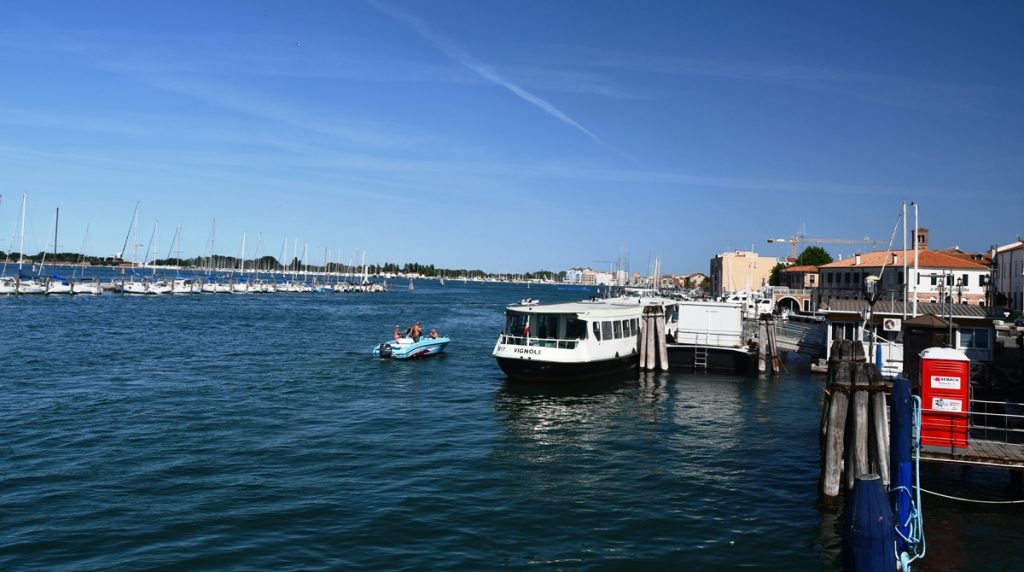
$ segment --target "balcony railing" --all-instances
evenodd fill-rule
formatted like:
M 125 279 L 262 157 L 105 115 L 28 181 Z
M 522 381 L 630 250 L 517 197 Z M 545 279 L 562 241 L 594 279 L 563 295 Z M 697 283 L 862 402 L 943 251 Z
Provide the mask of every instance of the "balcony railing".
M 507 334 L 500 334 L 499 343 L 509 345 L 564 349 L 575 349 L 581 340 L 578 339 L 567 339 L 545 338 L 522 336 L 515 336 Z

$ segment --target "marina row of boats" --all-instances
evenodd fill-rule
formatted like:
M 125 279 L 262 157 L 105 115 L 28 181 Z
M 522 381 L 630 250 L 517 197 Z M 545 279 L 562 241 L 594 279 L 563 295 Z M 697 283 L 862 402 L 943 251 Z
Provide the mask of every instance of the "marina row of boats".
M 202 278 L 190 278 L 178 277 L 169 280 L 156 276 L 131 276 L 107 282 L 94 278 L 70 279 L 55 274 L 48 277 L 0 277 L 0 295 L 98 295 L 104 292 L 111 292 L 130 295 L 171 295 L 210 294 L 303 293 L 382 292 L 387 290 L 387 284 L 366 282 L 357 284 L 347 282 L 325 283 L 301 280 L 284 280 L 276 281 L 241 277 L 230 279 L 223 279 L 213 276 Z

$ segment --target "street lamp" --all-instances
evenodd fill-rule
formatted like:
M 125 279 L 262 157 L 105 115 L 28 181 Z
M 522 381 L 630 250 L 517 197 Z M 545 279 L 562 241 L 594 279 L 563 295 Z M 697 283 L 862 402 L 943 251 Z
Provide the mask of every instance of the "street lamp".
M 871 323 L 872 319 L 873 307 L 882 293 L 879 284 L 879 277 L 875 275 L 867 275 L 863 281 L 863 289 L 862 293 L 864 298 L 868 303 L 868 309 L 865 318 L 865 331 Z M 868 363 L 874 360 L 876 368 L 881 372 L 881 364 L 874 354 L 875 336 L 873 329 L 869 333 L 869 344 Z
M 958 304 L 963 304 L 963 289 L 962 278 L 956 278 L 956 288 Z
M 864 278 L 863 285 L 863 295 L 865 300 L 869 302 L 869 307 L 872 307 L 881 295 L 881 290 L 879 286 L 880 277 L 874 275 L 869 275 Z

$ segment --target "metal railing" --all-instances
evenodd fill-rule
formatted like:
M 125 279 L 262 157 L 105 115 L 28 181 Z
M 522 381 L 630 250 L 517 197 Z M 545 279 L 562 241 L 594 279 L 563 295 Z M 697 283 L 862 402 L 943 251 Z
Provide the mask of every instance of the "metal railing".
M 970 403 L 969 428 L 971 436 L 983 440 L 1001 442 L 1007 444 L 1024 445 L 1024 404 L 1012 402 L 1004 402 L 990 401 L 971 399 Z
M 499 341 L 501 344 L 522 346 L 567 349 L 575 349 L 581 340 L 576 339 L 567 339 L 543 338 L 524 336 L 515 336 L 507 334 L 501 334 Z
M 814 291 L 813 289 L 803 288 L 792 288 L 781 286 L 773 287 L 772 293 L 777 297 L 788 296 L 812 296 Z

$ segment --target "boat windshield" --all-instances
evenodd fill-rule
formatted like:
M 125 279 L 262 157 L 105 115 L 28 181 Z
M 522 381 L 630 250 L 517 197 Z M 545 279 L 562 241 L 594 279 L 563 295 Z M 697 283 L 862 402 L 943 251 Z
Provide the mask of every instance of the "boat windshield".
M 506 320 L 505 328 L 503 333 L 504 343 L 516 345 L 524 345 L 573 349 L 580 340 L 586 339 L 588 332 L 587 323 L 573 314 L 542 314 L 508 313 Z

